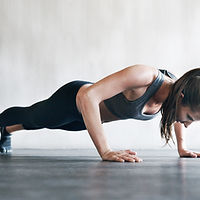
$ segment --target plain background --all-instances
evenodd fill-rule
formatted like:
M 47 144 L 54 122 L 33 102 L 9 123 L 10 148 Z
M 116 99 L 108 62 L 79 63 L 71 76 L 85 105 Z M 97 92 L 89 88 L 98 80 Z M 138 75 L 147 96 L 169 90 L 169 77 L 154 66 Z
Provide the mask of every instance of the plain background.
M 78 0 L 0 0 L 0 112 L 11 106 L 27 106 L 49 97 L 53 92 L 66 83 L 73 80 L 87 80 L 95 82 L 112 73 L 134 64 L 142 64 L 167 69 L 179 77 L 189 70 L 199 66 L 200 58 L 199 54 L 200 50 L 200 0 L 194 0 Z M 160 138 L 159 128 L 160 116 L 150 121 L 126 120 L 104 124 L 105 132 L 111 147 L 122 149 L 126 148 L 155 149 L 160 149 L 164 143 Z M 12 142 L 14 148 L 95 148 L 87 132 L 88 131 L 73 132 L 58 130 L 41 129 L 32 131 L 19 131 L 14 134 Z M 195 122 L 186 131 L 187 144 L 189 148 L 198 148 L 200 141 L 199 122 Z M 173 149 L 177 147 L 171 143 Z

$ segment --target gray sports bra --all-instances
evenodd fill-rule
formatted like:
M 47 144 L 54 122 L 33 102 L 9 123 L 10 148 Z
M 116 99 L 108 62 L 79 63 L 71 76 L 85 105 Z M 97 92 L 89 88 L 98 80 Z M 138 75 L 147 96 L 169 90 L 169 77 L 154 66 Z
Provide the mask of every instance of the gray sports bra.
M 144 106 L 147 102 L 156 92 L 160 87 L 162 84 L 164 80 L 164 78 L 163 74 L 165 74 L 172 78 L 172 79 L 176 79 L 176 77 L 172 74 L 166 70 L 159 69 L 159 72 L 157 77 L 147 89 L 145 93 L 140 97 L 137 99 L 133 101 L 129 100 L 124 96 L 122 92 L 108 99 L 104 100 L 104 102 L 109 111 L 116 116 L 121 119 L 129 119 L 131 118 L 139 120 L 148 120 L 152 119 L 158 115 L 159 111 L 156 113 L 152 115 L 148 115 L 143 113 L 142 112 Z

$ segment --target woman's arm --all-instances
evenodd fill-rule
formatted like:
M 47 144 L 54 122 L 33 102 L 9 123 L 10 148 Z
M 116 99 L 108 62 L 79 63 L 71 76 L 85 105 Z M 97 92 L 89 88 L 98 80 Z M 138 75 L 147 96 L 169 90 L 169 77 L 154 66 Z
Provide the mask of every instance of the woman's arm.
M 101 121 L 99 106 L 100 102 L 117 94 L 127 89 L 131 88 L 135 88 L 144 87 L 150 85 L 152 81 L 156 78 L 158 71 L 156 68 L 139 65 L 133 65 L 135 66 L 128 67 L 122 70 L 108 76 L 95 83 L 91 86 L 86 89 L 82 94 L 81 91 L 77 97 L 77 103 L 80 109 L 86 126 L 91 138 L 99 153 L 103 160 L 124 161 L 140 161 L 140 159 L 135 156 L 135 152 L 129 150 L 123 151 L 115 151 L 117 152 L 112 151 L 110 147 L 107 142 L 104 131 Z
M 80 97 L 79 95 L 79 104 L 84 121 L 91 138 L 97 149 L 99 154 L 102 156 L 105 152 L 112 150 L 107 142 L 102 124 L 101 123 L 100 112 L 99 107 L 99 103 L 91 96 L 87 93 L 83 93 L 85 94 Z
M 117 161 L 121 162 L 128 161 L 133 162 L 135 161 L 138 162 L 142 160 L 137 157 L 136 158 L 136 153 L 131 151 L 132 150 L 120 151 L 112 151 L 107 141 L 103 127 L 101 123 L 100 113 L 99 108 L 99 104 L 93 97 L 86 94 L 84 95 L 83 95 L 81 100 L 79 101 L 81 105 L 80 106 L 82 115 L 89 134 L 98 152 L 102 159 L 102 160 Z
M 184 125 L 178 122 L 175 122 L 174 125 L 174 129 L 177 141 L 177 146 L 178 152 L 181 158 L 182 157 L 196 157 L 200 156 L 200 153 L 194 152 L 187 150 L 185 138 L 185 134 L 184 129 L 185 129 Z
M 184 149 L 186 149 L 185 137 L 184 128 L 183 124 L 179 123 L 180 122 L 175 122 L 174 125 L 174 129 L 176 137 L 177 142 L 177 146 L 178 152 Z

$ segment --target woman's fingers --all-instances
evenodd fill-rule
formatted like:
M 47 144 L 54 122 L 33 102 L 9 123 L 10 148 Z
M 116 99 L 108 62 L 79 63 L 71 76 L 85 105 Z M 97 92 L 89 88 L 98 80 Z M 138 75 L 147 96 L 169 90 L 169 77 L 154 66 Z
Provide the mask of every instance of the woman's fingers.
M 192 152 L 198 156 L 196 157 L 200 157 L 200 153 L 194 152 Z
M 122 150 L 120 151 L 112 151 L 106 152 L 106 153 L 102 155 L 102 159 L 105 160 L 111 161 L 124 162 L 126 161 L 131 162 L 140 162 L 143 160 L 135 156 L 136 155 L 135 153 L 137 152 L 133 152 L 129 150 Z
M 196 153 L 189 151 L 185 151 L 183 152 L 182 152 L 180 156 L 183 157 L 191 157 L 196 158 L 198 155 Z
M 131 162 L 135 162 L 135 159 L 131 157 L 127 156 L 123 155 L 125 156 L 122 156 L 122 159 L 125 161 Z
M 192 157 L 196 158 L 197 156 L 194 152 L 190 152 L 191 157 Z
M 135 156 L 126 155 L 122 155 L 118 157 L 122 158 L 124 161 L 135 162 L 140 162 L 143 160 Z
M 134 152 L 130 150 L 125 150 L 126 153 L 128 153 L 128 155 L 125 154 L 125 156 L 126 156 L 128 160 L 132 161 L 132 160 L 137 162 L 141 162 L 143 160 L 139 158 L 134 155 L 137 155 L 137 152 Z
M 125 160 L 119 157 L 116 157 L 115 161 L 122 162 L 126 161 Z
M 125 150 L 125 152 L 126 152 L 133 155 L 137 155 L 137 152 L 136 152 L 129 150 Z
M 116 155 L 114 155 L 110 158 L 108 159 L 111 161 L 124 162 L 124 159 Z

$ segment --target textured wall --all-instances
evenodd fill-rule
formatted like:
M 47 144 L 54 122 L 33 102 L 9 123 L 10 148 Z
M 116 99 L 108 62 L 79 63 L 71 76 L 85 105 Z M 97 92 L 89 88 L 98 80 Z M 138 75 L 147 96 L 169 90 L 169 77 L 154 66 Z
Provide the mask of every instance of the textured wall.
M 76 79 L 95 81 L 111 73 L 133 64 L 140 63 L 168 69 L 175 73 L 178 77 L 188 70 L 199 65 L 200 39 L 200 0 L 178 0 L 0 0 L 0 88 L 1 96 L 0 111 L 12 106 L 27 106 L 48 97 L 59 87 L 69 81 Z M 127 120 L 104 125 L 108 139 L 112 147 L 121 148 L 159 148 L 164 143 L 160 141 L 159 130 L 159 124 L 160 116 L 152 121 L 144 122 L 133 120 Z M 60 130 L 43 130 L 16 132 L 13 136 L 13 146 L 17 148 L 25 147 L 60 148 L 89 148 L 94 146 L 86 131 L 78 132 L 68 132 Z M 199 124 L 194 124 L 188 130 L 188 144 L 194 147 L 198 147 L 199 134 L 196 134 Z

